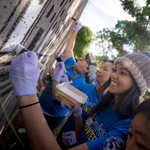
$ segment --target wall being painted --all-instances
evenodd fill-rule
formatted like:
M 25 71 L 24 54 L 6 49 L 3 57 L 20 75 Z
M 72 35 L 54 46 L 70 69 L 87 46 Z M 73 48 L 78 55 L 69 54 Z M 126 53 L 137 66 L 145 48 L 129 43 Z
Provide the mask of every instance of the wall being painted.
M 40 62 L 46 65 L 53 65 L 54 61 L 53 54 L 63 52 L 65 49 L 65 45 L 68 37 L 71 32 L 74 25 L 74 21 L 69 19 L 72 15 L 78 20 L 88 0 L 1 0 L 0 5 L 0 52 L 3 52 L 4 49 L 20 43 L 21 44 L 28 49 L 44 55 L 46 54 L 50 55 L 46 57 L 43 56 L 39 57 Z M 17 107 L 17 103 L 15 98 L 13 95 L 12 87 L 9 78 L 9 70 L 10 64 L 12 59 L 16 57 L 15 51 L 9 54 L 5 54 L 0 53 L 0 134 L 2 133 L 8 123 L 7 120 L 11 121 L 18 111 Z

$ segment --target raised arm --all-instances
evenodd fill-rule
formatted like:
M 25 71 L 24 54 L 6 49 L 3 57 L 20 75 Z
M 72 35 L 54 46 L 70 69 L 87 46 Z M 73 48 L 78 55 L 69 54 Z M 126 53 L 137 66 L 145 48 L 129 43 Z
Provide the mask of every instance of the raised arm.
M 75 132 L 78 145 L 79 144 L 81 136 L 81 131 L 83 126 L 82 117 L 81 115 L 75 118 Z
M 55 95 L 57 90 L 56 89 L 56 85 L 60 83 L 60 79 L 62 74 L 63 74 L 64 70 L 63 71 L 64 67 L 64 63 L 63 62 L 61 63 L 58 62 L 56 65 L 56 66 L 53 73 L 52 80 L 52 91 L 53 99 L 56 100 L 56 95 Z
M 59 150 L 61 149 L 57 143 L 46 121 L 43 115 L 40 104 L 38 103 L 37 104 L 23 108 L 21 108 L 21 114 L 24 124 L 24 126 L 26 130 L 27 135 L 31 148 L 37 150 L 45 150 L 49 148 L 55 150 Z M 33 104 L 39 101 L 36 94 L 33 95 L 31 95 L 17 96 L 17 98 L 19 106 L 26 106 L 30 104 Z
M 60 62 L 62 63 L 58 62 L 56 65 L 56 69 L 55 67 L 52 78 L 52 91 L 53 99 L 56 100 L 56 95 L 55 95 L 57 90 L 56 88 L 56 84 L 57 85 L 63 82 L 69 82 L 68 79 L 67 75 L 64 74 L 64 69 L 65 67 L 64 62 Z
M 35 105 L 24 108 L 21 109 L 21 114 L 24 124 L 29 142 L 32 149 L 39 150 L 61 150 L 50 129 L 43 115 L 42 110 L 39 104 L 35 104 Z M 33 95 L 17 96 L 17 98 L 19 106 L 24 106 L 29 105 L 29 104 L 38 102 L 38 99 L 36 94 Z M 72 150 L 89 150 L 88 145 L 85 143 L 71 149 Z
M 56 86 L 57 85 L 64 82 L 70 83 L 68 79 L 68 76 L 66 74 L 62 74 L 61 78 L 60 76 L 60 82 L 58 79 L 57 81 L 53 79 L 52 84 L 52 89 L 53 99 L 56 99 L 56 96 L 55 95 L 57 91 Z
M 42 79 L 45 71 L 42 71 L 42 72 L 39 77 L 39 79 L 40 91 L 41 93 L 43 91 L 45 87 L 44 87 Z
M 43 113 L 37 97 L 37 90 L 36 88 L 40 72 L 40 70 L 38 66 L 38 60 L 37 55 L 33 52 L 28 52 L 22 54 L 14 60 L 12 61 L 10 71 L 10 79 L 14 89 L 14 93 L 17 98 L 18 103 L 20 108 L 21 114 L 26 131 L 29 142 L 32 149 L 39 150 L 61 150 L 61 149 L 55 139 L 49 127 L 48 126 L 46 121 L 43 115 Z M 74 150 L 88 150 L 88 147 L 86 143 L 71 149 Z
M 73 108 L 70 106 L 68 107 L 67 108 L 71 111 L 72 111 L 73 114 L 75 118 L 75 133 L 76 137 L 75 138 L 72 134 L 73 141 L 76 141 L 76 139 L 78 144 L 79 144 L 81 135 L 81 131 L 83 126 L 82 118 L 81 113 L 82 115 L 82 109 L 80 105 L 78 108 Z M 66 107 L 64 103 L 65 102 L 61 102 L 61 106 L 64 107 Z M 65 139 L 67 136 L 65 134 Z M 67 137 L 69 138 L 71 137 L 69 136 Z
M 37 85 L 40 72 L 40 70 L 38 66 L 38 60 L 37 55 L 33 52 L 27 52 L 29 53 L 24 53 L 20 55 L 14 60 L 13 61 L 12 59 L 9 76 L 10 74 L 10 79 L 12 83 L 14 90 L 14 94 L 16 95 L 21 113 L 24 124 L 31 148 L 34 149 L 38 150 L 45 149 L 50 146 L 54 149 L 60 149 L 54 137 L 47 124 L 42 112 L 37 96 L 37 91 L 36 87 Z M 49 142 L 50 140 L 51 142 L 55 143 L 52 147 Z
M 77 34 L 77 33 L 80 29 L 82 26 L 78 20 L 75 24 L 75 27 L 74 27 L 72 32 L 68 39 L 65 52 L 65 61 L 69 59 L 71 57 L 73 57 L 73 51 L 74 47 Z

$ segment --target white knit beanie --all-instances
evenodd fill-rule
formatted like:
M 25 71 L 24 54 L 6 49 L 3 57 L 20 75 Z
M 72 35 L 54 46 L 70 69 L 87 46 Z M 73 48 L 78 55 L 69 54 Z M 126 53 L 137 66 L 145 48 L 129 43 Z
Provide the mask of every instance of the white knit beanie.
M 119 57 L 115 60 L 114 64 L 116 65 L 117 63 L 121 63 L 123 66 L 127 68 L 132 75 L 136 82 L 138 87 L 139 87 L 140 92 L 140 96 L 143 96 L 145 93 L 147 89 L 150 85 L 150 57 L 149 57 L 143 53 L 141 52 L 138 53 L 128 54 L 121 57 Z

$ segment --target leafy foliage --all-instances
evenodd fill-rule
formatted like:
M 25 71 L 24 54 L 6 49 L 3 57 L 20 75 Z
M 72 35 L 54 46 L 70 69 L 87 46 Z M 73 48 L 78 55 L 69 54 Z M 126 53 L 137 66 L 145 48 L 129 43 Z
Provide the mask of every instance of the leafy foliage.
M 84 58 L 87 53 L 88 53 L 88 49 L 93 40 L 92 35 L 93 37 L 93 33 L 92 32 L 88 27 L 84 26 L 79 30 L 79 31 L 77 36 L 75 45 L 74 50 L 75 53 L 74 54 L 75 58 L 80 59 Z
M 150 1 L 148 0 L 147 1 L 146 6 L 139 8 L 137 5 L 136 7 L 133 0 L 120 0 L 122 3 L 123 9 L 129 13 L 132 17 L 135 17 L 135 21 L 126 21 L 128 20 L 122 21 L 118 21 L 114 28 L 111 29 L 105 28 L 101 31 L 98 32 L 96 37 L 98 42 L 99 47 L 101 47 L 108 52 L 108 51 L 113 53 L 113 51 L 111 50 L 116 49 L 118 52 L 118 56 L 121 56 L 129 52 L 129 51 L 133 52 L 144 51 L 150 51 L 150 32 L 148 29 L 148 25 L 150 22 L 150 7 L 149 9 Z M 106 42 L 107 40 L 107 47 L 105 46 L 104 48 L 104 42 Z
M 94 60 L 97 64 L 97 67 L 100 68 L 101 67 L 103 63 L 107 62 L 109 60 L 108 56 L 96 56 Z

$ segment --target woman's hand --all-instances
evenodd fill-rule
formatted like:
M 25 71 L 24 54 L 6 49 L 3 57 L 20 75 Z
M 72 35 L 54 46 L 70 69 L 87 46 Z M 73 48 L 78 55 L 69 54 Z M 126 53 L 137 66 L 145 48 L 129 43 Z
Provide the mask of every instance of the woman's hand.
M 12 60 L 9 74 L 11 82 L 13 86 L 14 90 L 14 94 L 17 96 L 29 95 L 36 94 L 37 92 L 37 88 L 36 88 L 40 72 L 40 68 L 38 66 L 38 59 L 36 53 L 32 51 L 28 51 L 30 52 L 20 54 L 16 59 Z
M 64 102 L 62 100 L 61 102 L 61 106 L 68 109 L 69 110 L 73 112 L 75 118 L 76 117 L 81 116 L 82 112 L 82 109 L 80 105 L 78 108 L 74 108 L 71 106 L 66 107 Z

